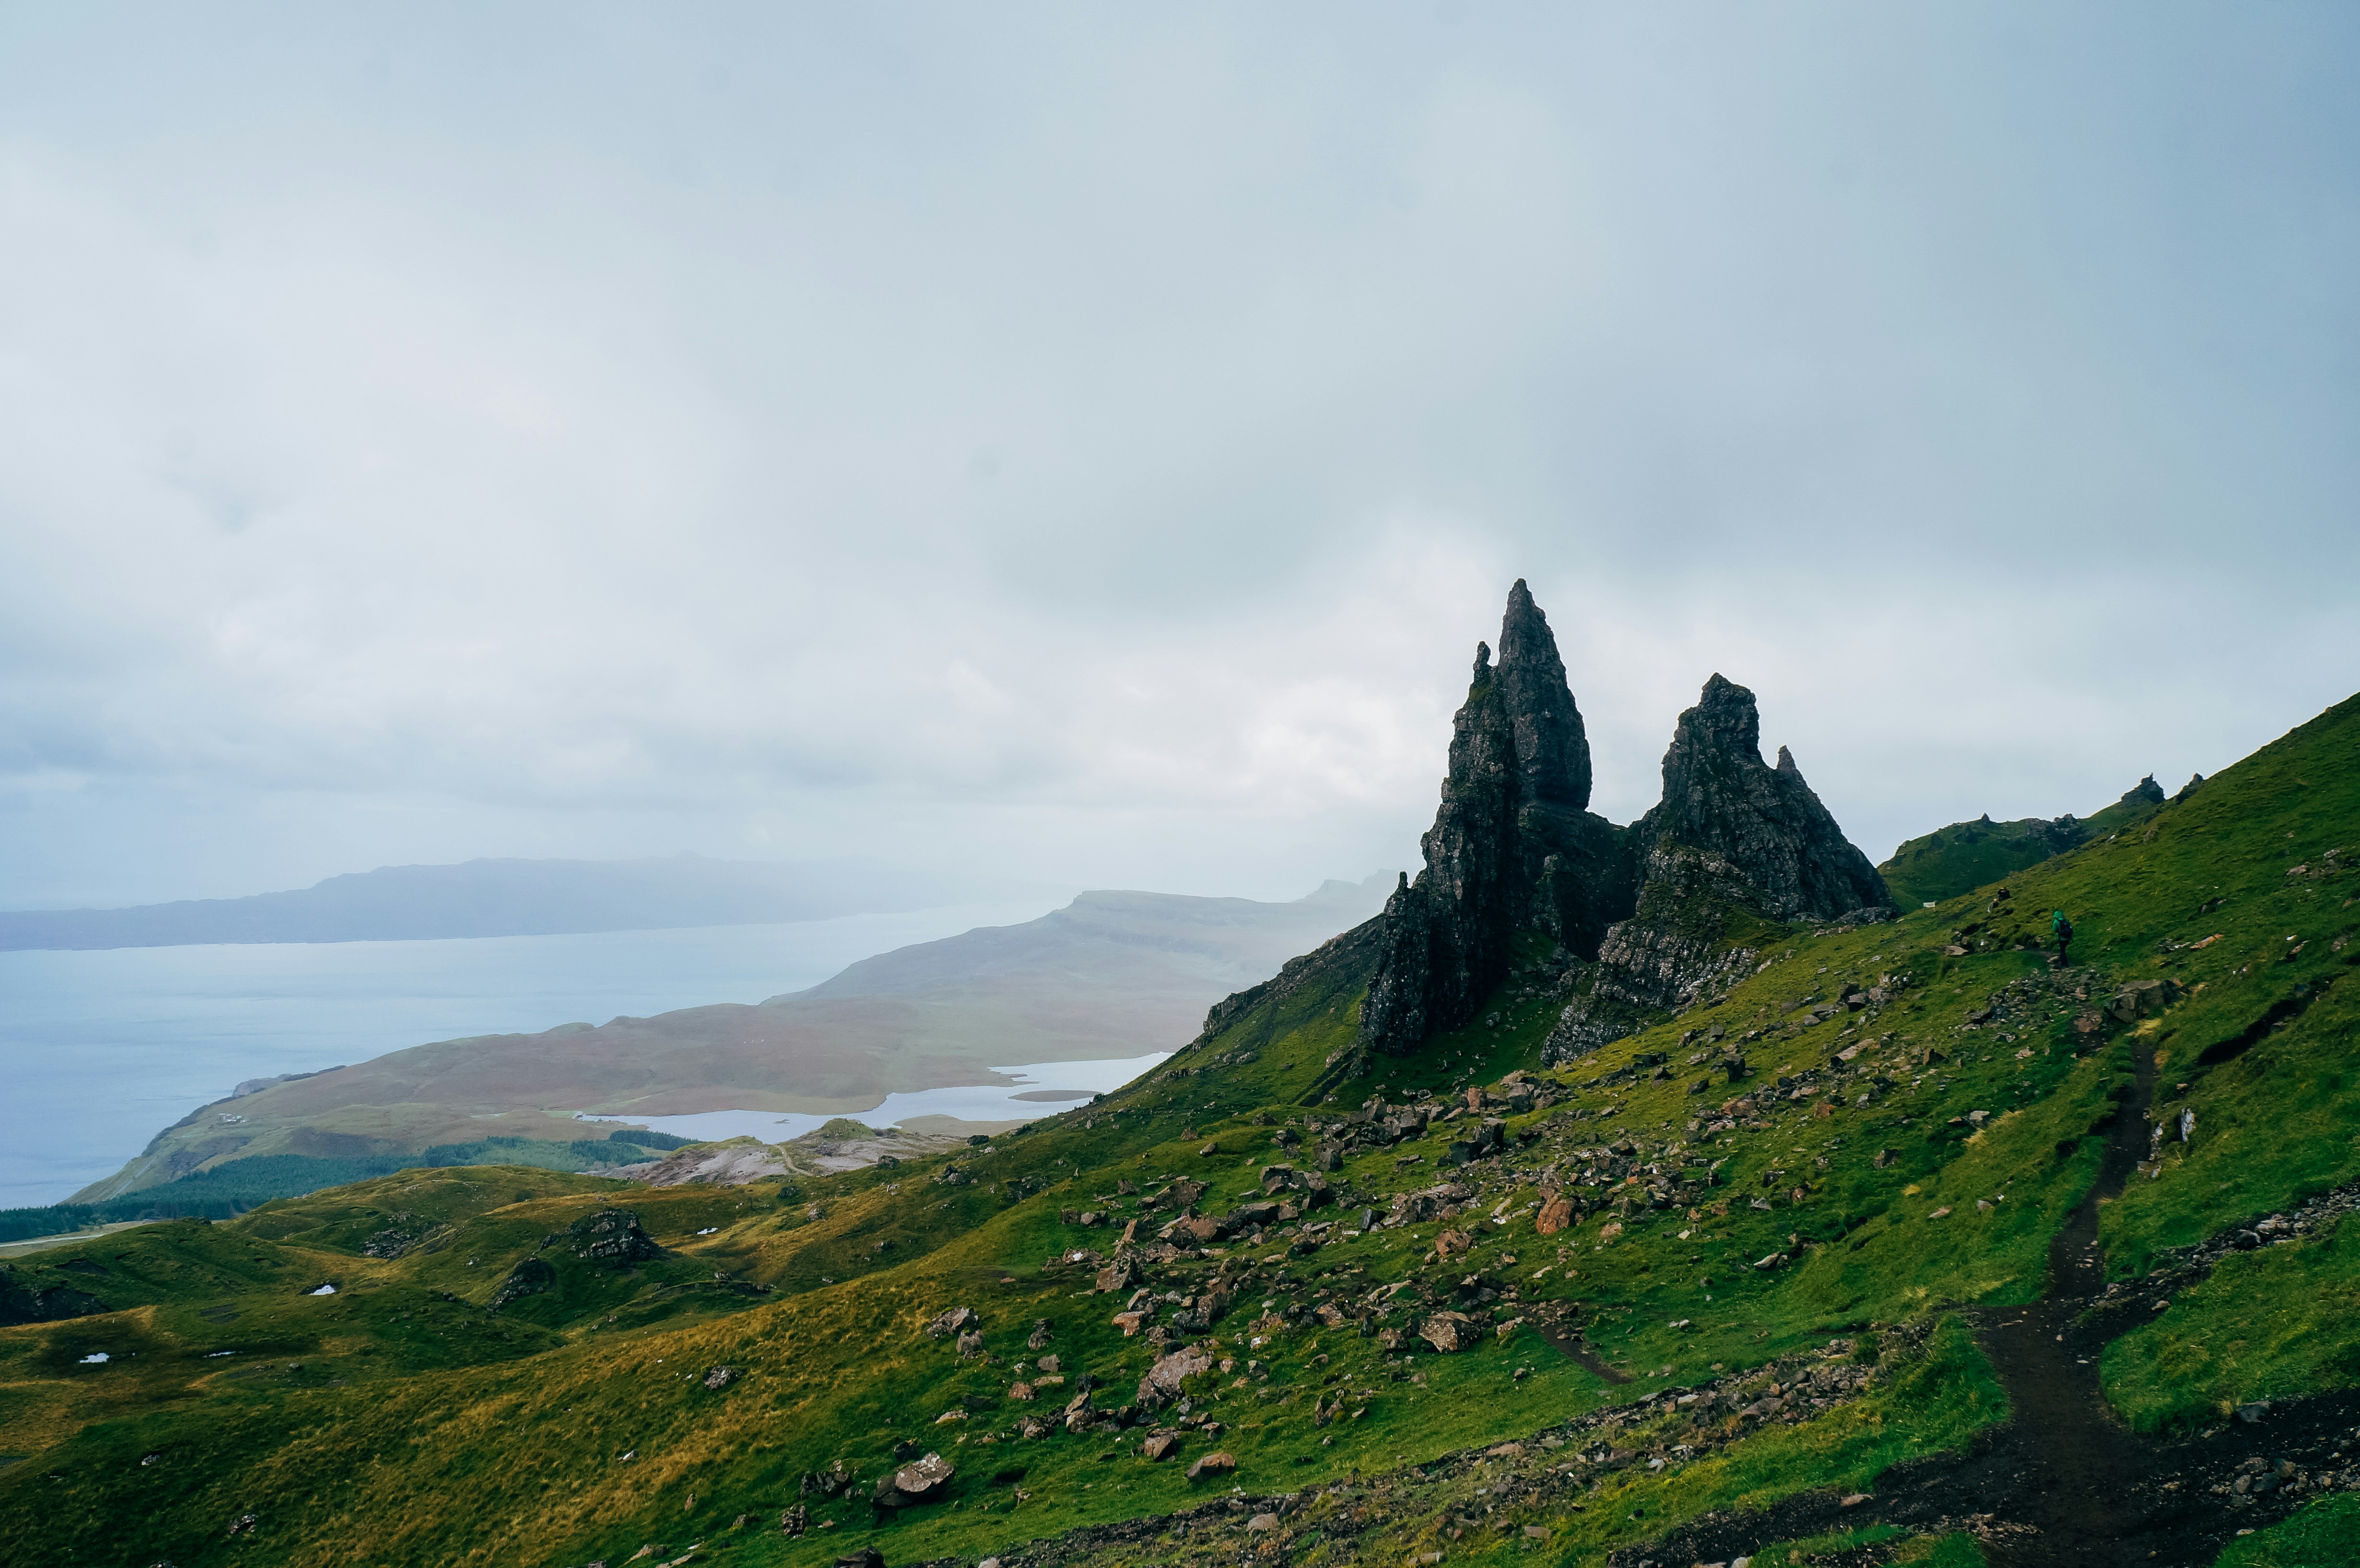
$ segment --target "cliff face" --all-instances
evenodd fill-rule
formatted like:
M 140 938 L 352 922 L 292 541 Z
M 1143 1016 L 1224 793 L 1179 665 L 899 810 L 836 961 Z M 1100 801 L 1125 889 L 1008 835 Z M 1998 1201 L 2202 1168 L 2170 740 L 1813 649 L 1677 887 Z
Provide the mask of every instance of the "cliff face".
M 1382 916 L 1378 966 L 1362 1009 L 1361 1040 L 1371 1049 L 1397 1054 L 1415 1048 L 1430 1032 L 1466 1025 L 1506 974 L 1514 932 L 1538 930 L 1586 957 L 1633 900 L 1630 864 L 1614 826 L 1588 811 L 1591 764 L 1584 728 L 1547 622 L 1520 579 L 1508 596 L 1496 669 L 1488 647 L 1480 643 L 1468 697 L 1456 716 L 1441 807 L 1422 842 L 1426 866 L 1414 883 L 1404 877 Z
M 1634 826 L 1633 838 L 1644 849 L 1665 842 L 1718 853 L 1755 889 L 1763 912 L 1782 920 L 1804 915 L 1830 920 L 1863 908 L 1891 909 L 1892 898 L 1866 856 L 1849 842 L 1783 746 L 1775 768 L 1761 759 L 1758 713 L 1754 692 L 1715 673 L 1704 686 L 1699 703 L 1681 715 L 1663 764 L 1664 793 L 1661 802 Z
M 1414 1050 L 1431 1034 L 1468 1025 L 1505 975 L 1518 931 L 1543 935 L 1598 967 L 1592 988 L 1571 1006 L 1555 1055 L 1579 1054 L 1624 1032 L 1646 1011 L 1677 1005 L 1736 965 L 1734 931 L 1766 920 L 1824 919 L 1892 909 L 1891 896 L 1864 855 L 1850 844 L 1782 746 L 1775 768 L 1762 762 L 1754 695 L 1716 674 L 1679 722 L 1664 762 L 1664 800 L 1627 831 L 1587 811 L 1592 773 L 1586 735 L 1547 622 L 1521 580 L 1509 594 L 1497 667 L 1480 643 L 1468 699 L 1456 716 L 1441 808 L 1423 841 L 1425 870 L 1397 886 L 1376 931 L 1377 963 L 1361 1014 L 1362 1047 L 1396 1055 Z

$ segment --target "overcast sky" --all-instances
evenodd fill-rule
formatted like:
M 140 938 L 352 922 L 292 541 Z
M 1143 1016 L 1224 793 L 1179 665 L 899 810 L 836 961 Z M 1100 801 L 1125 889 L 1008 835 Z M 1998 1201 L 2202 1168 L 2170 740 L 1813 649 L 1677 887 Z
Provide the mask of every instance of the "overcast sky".
M 36 6 L 0 7 L 0 907 L 115 903 L 261 891 L 376 865 L 507 855 L 886 855 L 1100 885 L 1292 897 L 1326 877 L 1415 865 L 1472 650 L 1522 574 L 1555 624 L 1598 760 L 1598 811 L 1625 822 L 1653 803 L 1672 720 L 1716 669 L 1760 693 L 1765 724 L 1869 855 L 1955 818 L 2091 811 L 2152 769 L 2169 788 L 2229 762 L 2359 687 L 2360 9 L 2348 5 L 1846 5 Z

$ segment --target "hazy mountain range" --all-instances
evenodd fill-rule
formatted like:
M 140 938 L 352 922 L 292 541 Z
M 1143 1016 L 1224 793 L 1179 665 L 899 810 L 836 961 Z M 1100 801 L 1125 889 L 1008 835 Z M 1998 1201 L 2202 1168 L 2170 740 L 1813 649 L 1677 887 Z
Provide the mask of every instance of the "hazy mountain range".
M 676 856 L 615 861 L 485 858 L 456 865 L 394 866 L 332 877 L 304 889 L 106 909 L 0 911 L 0 950 L 111 948 L 216 943 L 312 942 L 514 936 L 780 922 L 909 910 L 1015 895 L 1030 890 L 1005 879 L 909 868 L 854 858 L 776 863 L 720 861 L 684 853 Z

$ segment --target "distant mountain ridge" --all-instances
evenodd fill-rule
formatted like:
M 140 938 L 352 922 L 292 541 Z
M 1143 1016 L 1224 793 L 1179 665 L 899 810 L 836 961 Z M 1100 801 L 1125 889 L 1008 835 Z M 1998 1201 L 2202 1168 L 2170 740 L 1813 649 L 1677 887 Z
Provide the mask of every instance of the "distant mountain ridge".
M 1331 880 L 1304 898 L 1283 903 L 1126 891 L 1090 891 L 1037 920 L 978 930 L 861 960 L 818 985 L 753 1005 L 724 1002 L 657 1015 L 421 1044 L 358 1063 L 257 1084 L 190 1113 L 115 1175 L 77 1193 L 72 1203 L 95 1202 L 263 1157 L 275 1157 L 287 1192 L 353 1178 L 338 1161 L 411 1162 L 424 1150 L 500 1136 L 553 1148 L 579 1138 L 578 1111 L 626 1118 L 737 1109 L 858 1116 L 895 1092 L 1002 1083 L 997 1063 L 1127 1059 L 1184 1046 L 1214 1002 L 1273 975 L 1285 959 L 1368 919 L 1382 903 L 1391 873 L 1358 884 Z
M 0 950 L 86 950 L 212 943 L 324 942 L 543 935 L 781 922 L 915 909 L 1002 897 L 1020 890 L 1006 880 L 916 870 L 859 859 L 768 863 L 723 861 L 686 855 L 615 861 L 481 858 L 456 865 L 403 866 L 331 877 L 306 889 L 106 909 L 0 911 Z

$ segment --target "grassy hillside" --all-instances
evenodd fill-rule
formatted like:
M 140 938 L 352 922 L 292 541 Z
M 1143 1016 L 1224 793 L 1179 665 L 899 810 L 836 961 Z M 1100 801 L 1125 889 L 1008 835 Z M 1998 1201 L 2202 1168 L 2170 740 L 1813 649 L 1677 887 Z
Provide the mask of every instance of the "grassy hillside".
M 106 1309 L 1 1330 L 0 1518 L 19 1555 L 46 1563 L 819 1564 L 873 1545 L 888 1563 L 1375 1563 L 1805 1561 L 1976 1562 L 1975 1521 L 2051 1497 L 2146 1508 L 2155 1563 L 2327 1563 L 2360 1555 L 2343 1439 L 2360 1419 L 2360 1353 L 2342 1208 L 2360 1177 L 2360 1075 L 2352 1071 L 2360 786 L 2360 700 L 2355 698 L 2125 830 L 1885 925 L 1783 928 L 1726 995 L 1551 1073 L 1530 1071 L 1555 1014 L 1537 943 L 1479 1023 L 1361 1079 L 1345 1076 L 1369 955 L 1342 938 L 1224 1012 L 1219 1028 L 1141 1083 L 956 1158 L 736 1190 L 661 1190 L 515 1167 L 405 1173 L 269 1206 L 234 1222 L 155 1225 L 12 1260 L 0 1301 Z M 940 1492 L 876 1503 L 880 1482 L 930 1452 L 955 1466 Z M 1156 1337 L 1206 1353 L 1142 1399 Z M 2064 969 L 2037 951 L 2059 906 L 2081 933 Z M 2081 1421 L 2103 1391 L 2143 1437 Z M 974 1339 L 926 1325 L 964 1306 Z
M 2053 821 L 2033 818 L 1994 822 L 1987 813 L 1975 821 L 1955 823 L 1902 844 L 1878 870 L 1902 909 L 1914 909 L 1959 896 L 2087 843 L 2102 842 L 2146 821 L 2165 800 L 2161 790 L 2149 777 L 2113 804 L 2083 820 L 2066 815 Z

